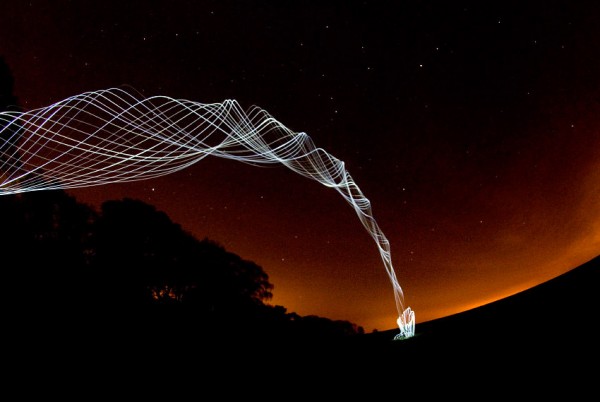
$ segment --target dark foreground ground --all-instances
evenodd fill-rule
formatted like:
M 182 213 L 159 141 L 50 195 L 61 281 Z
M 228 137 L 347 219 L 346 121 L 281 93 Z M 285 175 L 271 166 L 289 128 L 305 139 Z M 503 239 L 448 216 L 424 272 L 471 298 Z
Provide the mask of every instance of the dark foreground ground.
M 165 322 L 154 322 L 151 328 L 139 328 L 134 318 L 112 325 L 71 327 L 68 331 L 53 332 L 46 327 L 29 324 L 27 332 L 5 327 L 3 358 L 5 383 L 17 387 L 23 399 L 35 395 L 69 395 L 77 400 L 126 398 L 137 400 L 149 392 L 159 399 L 181 399 L 183 395 L 221 395 L 207 400 L 230 400 L 239 396 L 250 399 L 261 397 L 277 400 L 317 399 L 324 400 L 392 398 L 405 399 L 416 395 L 428 399 L 450 396 L 481 400 L 492 398 L 533 399 L 565 397 L 569 400 L 579 400 L 578 395 L 596 395 L 600 379 L 598 370 L 600 345 L 598 323 L 600 259 L 596 259 L 546 283 L 505 299 L 462 313 L 416 325 L 416 337 L 400 341 L 392 340 L 398 329 L 338 339 L 307 339 L 289 334 L 250 336 L 248 329 L 241 325 L 218 336 L 200 335 Z

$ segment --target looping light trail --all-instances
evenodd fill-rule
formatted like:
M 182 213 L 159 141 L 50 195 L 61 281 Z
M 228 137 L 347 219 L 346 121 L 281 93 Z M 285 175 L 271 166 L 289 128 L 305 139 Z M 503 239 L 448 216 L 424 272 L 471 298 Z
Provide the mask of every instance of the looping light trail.
M 354 209 L 358 217 L 377 245 L 384 266 L 392 284 L 399 317 L 397 321 L 400 331 L 395 340 L 414 336 L 414 311 L 403 306 L 404 295 L 391 262 L 390 245 L 373 216 L 370 203 L 347 171 L 343 162 L 316 146 L 307 134 L 290 130 L 262 109 L 254 106 L 245 112 L 235 100 L 206 104 L 160 96 L 141 98 L 121 89 L 111 88 L 75 95 L 46 107 L 25 112 L 0 112 L 0 195 L 44 190 L 88 187 L 106 184 L 151 179 L 184 169 L 210 155 L 256 165 L 282 164 L 299 174 L 336 190 Z

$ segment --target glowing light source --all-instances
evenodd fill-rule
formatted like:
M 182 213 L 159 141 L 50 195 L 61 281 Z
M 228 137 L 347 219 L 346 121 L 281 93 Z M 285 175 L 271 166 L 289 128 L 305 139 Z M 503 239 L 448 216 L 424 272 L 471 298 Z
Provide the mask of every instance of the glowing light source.
M 394 339 L 397 340 L 405 339 L 414 336 L 415 332 L 415 314 L 413 310 L 408 306 L 399 317 L 397 321 L 400 331 L 400 333 L 395 336 Z
M 343 162 L 316 146 L 306 133 L 291 131 L 261 108 L 253 106 L 245 112 L 235 100 L 226 100 L 220 103 L 206 104 L 162 96 L 138 97 L 121 89 L 112 88 L 75 95 L 46 107 L 25 112 L 0 112 L 0 195 L 55 189 L 80 188 L 120 182 L 128 182 L 155 178 L 181 170 L 211 155 L 255 165 L 283 164 L 293 171 L 338 191 L 354 209 L 358 217 L 375 242 L 392 285 L 397 309 L 400 332 L 395 339 L 404 339 L 414 335 L 414 311 L 403 306 L 404 295 L 391 262 L 390 245 L 373 216 L 370 203 L 349 174 Z

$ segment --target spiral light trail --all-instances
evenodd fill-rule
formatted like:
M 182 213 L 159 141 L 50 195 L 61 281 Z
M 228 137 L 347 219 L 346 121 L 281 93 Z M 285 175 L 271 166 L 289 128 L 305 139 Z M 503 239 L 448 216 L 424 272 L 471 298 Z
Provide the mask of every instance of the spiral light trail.
M 403 306 L 404 295 L 392 265 L 389 243 L 373 216 L 370 203 L 346 170 L 344 162 L 315 146 L 308 134 L 291 131 L 265 111 L 254 106 L 245 112 L 235 100 L 206 104 L 162 96 L 138 97 L 123 89 L 111 88 L 75 95 L 46 107 L 25 112 L 6 111 L 0 113 L 0 195 L 45 190 L 87 187 L 113 183 L 151 179 L 184 169 L 210 155 L 256 165 L 282 164 L 299 174 L 336 190 L 354 209 L 360 220 L 375 242 L 392 285 L 399 317 L 397 321 L 400 332 L 394 339 L 404 339 L 414 335 L 415 322 L 414 311 Z

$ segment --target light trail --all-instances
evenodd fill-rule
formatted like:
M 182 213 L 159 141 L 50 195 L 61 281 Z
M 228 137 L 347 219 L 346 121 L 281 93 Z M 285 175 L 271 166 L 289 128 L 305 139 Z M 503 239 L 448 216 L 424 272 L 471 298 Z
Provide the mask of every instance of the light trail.
M 306 133 L 292 131 L 256 105 L 245 112 L 235 100 L 206 104 L 162 96 L 138 97 L 122 89 L 111 88 L 76 95 L 46 107 L 24 112 L 0 112 L 0 195 L 46 190 L 77 188 L 151 179 L 180 171 L 210 155 L 256 165 L 282 164 L 299 174 L 338 191 L 355 211 L 358 217 L 375 242 L 392 285 L 396 306 L 399 316 L 397 323 L 401 332 L 394 339 L 404 339 L 414 336 L 415 314 L 410 308 L 404 308 L 404 295 L 392 265 L 389 242 L 373 217 L 370 203 L 346 169 L 344 162 L 317 147 Z

